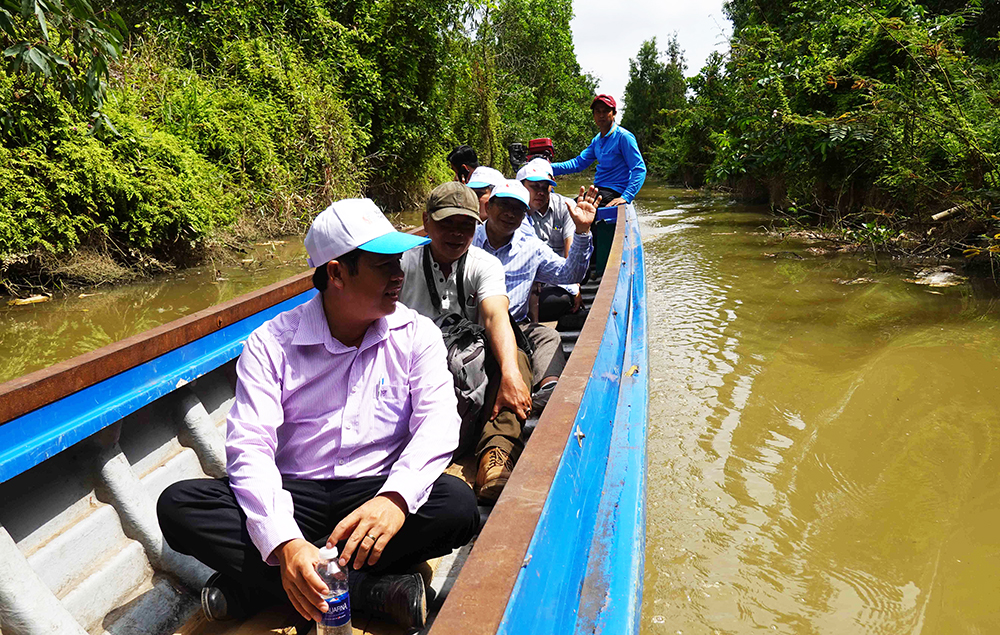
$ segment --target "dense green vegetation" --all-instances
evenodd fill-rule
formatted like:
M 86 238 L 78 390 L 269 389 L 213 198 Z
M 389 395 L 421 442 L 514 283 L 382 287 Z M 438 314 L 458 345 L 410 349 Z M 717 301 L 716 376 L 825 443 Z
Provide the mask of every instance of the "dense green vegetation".
M 0 0 L 0 44 L 8 64 L 0 74 L 0 281 L 42 273 L 43 284 L 56 276 L 99 279 L 125 268 L 171 266 L 199 258 L 211 244 L 299 230 L 333 198 L 368 194 L 390 212 L 412 205 L 435 183 L 450 178 L 443 156 L 454 146 L 466 142 L 480 149 L 483 163 L 506 168 L 506 144 L 536 136 L 552 136 L 561 155 L 580 148 L 593 133 L 587 108 L 594 82 L 580 72 L 571 41 L 572 0 L 481 0 L 473 4 L 444 0 L 249 0 L 239 3 L 204 0 L 185 2 L 122 0 L 96 13 L 85 0 Z
M 708 183 L 729 187 L 741 196 L 764 199 L 795 216 L 839 226 L 864 243 L 914 244 L 915 232 L 903 232 L 929 220 L 932 214 L 951 210 L 948 226 L 933 231 L 969 248 L 969 254 L 1000 249 L 994 237 L 1000 197 L 1000 0 L 875 0 L 729 0 L 724 6 L 735 27 L 728 56 L 714 55 L 697 76 L 689 80 L 686 104 L 665 107 L 642 118 L 655 129 L 645 148 L 653 171 L 693 187 Z M 670 52 L 665 56 L 650 55 L 648 42 L 633 65 L 632 81 L 652 74 L 648 67 L 683 69 L 683 57 Z

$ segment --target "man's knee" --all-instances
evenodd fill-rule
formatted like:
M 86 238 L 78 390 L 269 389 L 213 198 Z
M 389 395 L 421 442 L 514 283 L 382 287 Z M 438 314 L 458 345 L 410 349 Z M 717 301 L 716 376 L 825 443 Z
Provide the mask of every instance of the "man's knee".
M 218 499 L 218 494 L 205 491 L 212 489 L 218 489 L 220 482 L 213 479 L 192 479 L 173 483 L 163 490 L 156 503 L 156 512 L 159 524 L 165 538 L 170 546 L 177 549 L 177 545 L 192 533 L 191 512 L 205 499 Z
M 469 485 L 460 479 L 448 474 L 444 474 L 435 482 L 433 495 L 440 498 L 441 504 L 436 507 L 436 520 L 449 528 L 451 533 L 456 537 L 456 546 L 467 543 L 479 530 L 480 516 L 475 495 Z

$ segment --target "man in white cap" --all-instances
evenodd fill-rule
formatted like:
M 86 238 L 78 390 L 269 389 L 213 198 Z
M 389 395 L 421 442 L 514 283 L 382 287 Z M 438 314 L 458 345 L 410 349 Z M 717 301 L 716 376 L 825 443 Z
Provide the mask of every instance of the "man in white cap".
M 493 188 L 502 183 L 506 180 L 502 173 L 495 169 L 485 166 L 479 166 L 472 172 L 467 184 L 475 193 L 479 202 L 480 220 L 485 221 L 487 217 L 486 214 L 486 205 Z
M 433 319 L 449 314 L 457 314 L 476 324 L 483 326 L 491 355 L 487 357 L 485 370 L 489 381 L 481 415 L 474 425 L 467 425 L 460 443 L 460 453 L 474 448 L 478 466 L 475 490 L 481 502 L 490 503 L 496 500 L 509 478 L 510 470 L 524 448 L 522 437 L 523 425 L 531 410 L 532 374 L 529 357 L 518 348 L 508 311 L 509 307 L 503 266 L 497 258 L 471 245 L 479 219 L 477 197 L 470 188 L 453 181 L 437 187 L 430 193 L 422 222 L 432 243 L 405 253 L 402 262 L 405 278 L 400 298 L 404 304 Z
M 575 230 L 567 258 L 560 256 L 533 234 L 520 230 L 529 208 L 530 194 L 520 181 L 508 180 L 493 189 L 487 205 L 488 220 L 476 229 L 473 244 L 498 258 L 504 267 L 511 314 L 534 348 L 532 356 L 534 410 L 538 412 L 546 403 L 565 365 L 565 358 L 559 334 L 554 329 L 528 321 L 528 302 L 531 286 L 536 280 L 543 283 L 567 284 L 580 282 L 586 273 L 592 249 L 591 225 L 596 214 L 597 189 L 592 187 L 588 192 L 582 187 L 571 216 Z
M 519 170 L 516 177 L 529 191 L 530 197 L 528 217 L 536 236 L 548 244 L 553 251 L 563 257 L 567 256 L 575 234 L 575 227 L 570 214 L 576 204 L 573 200 L 552 191 L 556 184 L 549 161 L 540 157 L 531 160 Z M 581 303 L 579 285 L 545 285 L 536 282 L 532 291 L 529 313 L 534 321 L 556 321 L 565 314 L 579 310 Z
M 439 330 L 430 320 L 396 303 L 403 280 L 401 253 L 426 243 L 427 239 L 397 232 L 369 199 L 350 199 L 336 202 L 314 220 L 305 240 L 317 296 L 269 320 L 251 334 L 237 363 L 236 400 L 227 417 L 227 479 L 182 481 L 165 489 L 156 509 L 166 541 L 176 550 L 193 556 L 217 571 L 202 591 L 202 606 L 208 620 L 243 618 L 269 601 L 286 596 L 303 618 L 319 620 L 327 605 L 322 596 L 326 588 L 313 567 L 320 561 L 317 545 L 337 546 L 342 564 L 349 567 L 350 603 L 359 611 L 393 621 L 407 628 L 422 626 L 427 613 L 425 591 L 420 574 L 402 574 L 426 559 L 443 555 L 471 539 L 480 524 L 474 496 L 462 480 L 443 474 L 458 443 L 459 425 L 454 391 Z

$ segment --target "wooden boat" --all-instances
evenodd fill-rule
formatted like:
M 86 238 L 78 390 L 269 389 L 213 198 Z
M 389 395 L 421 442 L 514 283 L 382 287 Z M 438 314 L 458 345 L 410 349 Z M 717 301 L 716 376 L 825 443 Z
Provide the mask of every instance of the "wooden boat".
M 244 624 L 205 624 L 200 620 L 196 593 L 212 571 L 193 559 L 174 552 L 164 542 L 155 517 L 154 502 L 166 486 L 180 479 L 224 475 L 224 418 L 234 398 L 235 361 L 248 334 L 264 321 L 313 297 L 309 271 L 285 281 L 0 386 L 0 634 L 5 635 L 77 634 L 289 633 L 292 615 L 271 611 Z M 429 630 L 435 635 L 486 633 L 637 633 L 642 585 L 645 516 L 646 324 L 643 260 L 637 218 L 631 205 L 611 210 L 617 222 L 606 270 L 582 332 L 563 335 L 575 351 L 506 488 L 472 549 L 438 563 L 436 591 L 445 599 Z M 399 632 L 383 625 L 355 620 L 356 633 Z

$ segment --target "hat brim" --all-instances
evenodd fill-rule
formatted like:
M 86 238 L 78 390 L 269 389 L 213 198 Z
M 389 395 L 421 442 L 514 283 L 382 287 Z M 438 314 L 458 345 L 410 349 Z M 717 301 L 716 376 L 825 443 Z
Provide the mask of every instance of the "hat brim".
M 467 216 L 474 219 L 480 223 L 480 219 L 478 210 L 474 211 L 466 208 L 452 207 L 446 207 L 429 212 L 429 215 L 433 221 L 440 221 L 453 216 L 460 215 Z
M 532 177 L 530 176 L 524 179 L 535 182 L 546 182 L 553 187 L 557 187 L 557 183 L 554 180 L 543 177 L 535 176 Z
M 508 198 L 513 199 L 523 204 L 525 207 L 529 207 L 529 203 L 521 198 L 515 194 L 511 192 L 506 191 L 503 191 L 492 194 L 491 198 Z
M 425 245 L 431 242 L 429 238 L 414 235 L 397 231 L 393 231 L 368 241 L 358 246 L 357 249 L 371 253 L 384 254 L 391 254 L 402 253 L 416 247 Z
M 465 185 L 471 189 L 482 189 L 490 187 L 494 187 L 494 184 L 483 181 L 476 181 L 474 182 L 470 182 Z

